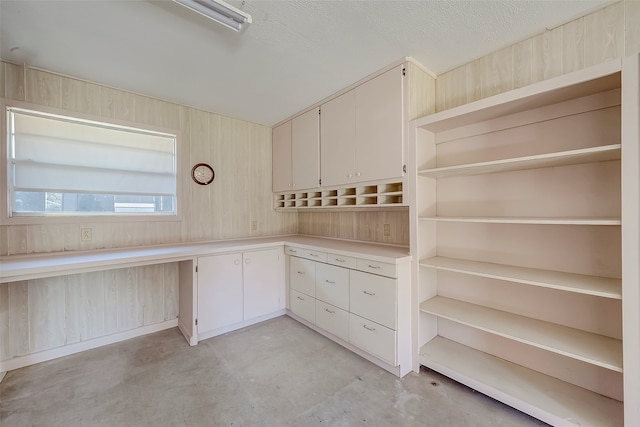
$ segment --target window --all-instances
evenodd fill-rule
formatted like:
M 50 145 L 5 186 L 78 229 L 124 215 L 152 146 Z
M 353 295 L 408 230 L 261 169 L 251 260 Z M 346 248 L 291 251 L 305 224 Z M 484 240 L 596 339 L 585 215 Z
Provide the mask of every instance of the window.
M 176 135 L 172 134 L 75 118 L 8 106 L 7 111 L 7 196 L 9 217 L 91 215 L 176 215 L 176 190 L 177 186 Z

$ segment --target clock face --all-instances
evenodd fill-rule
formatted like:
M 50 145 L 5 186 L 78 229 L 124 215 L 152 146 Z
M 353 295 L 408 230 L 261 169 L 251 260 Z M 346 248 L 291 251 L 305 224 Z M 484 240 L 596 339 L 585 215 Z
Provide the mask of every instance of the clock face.
M 199 163 L 193 167 L 191 172 L 193 180 L 197 183 L 201 185 L 207 185 L 211 183 L 214 179 L 215 175 L 214 171 L 210 165 L 203 163 Z

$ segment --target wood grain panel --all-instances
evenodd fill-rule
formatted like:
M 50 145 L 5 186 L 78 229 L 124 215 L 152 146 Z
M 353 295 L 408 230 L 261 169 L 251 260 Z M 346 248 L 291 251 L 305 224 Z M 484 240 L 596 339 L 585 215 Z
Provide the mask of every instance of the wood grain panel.
M 439 82 L 440 79 L 436 80 L 437 92 L 439 91 L 443 92 L 437 96 L 444 102 L 443 107 L 445 109 L 452 108 L 467 103 L 468 90 L 467 87 L 467 68 L 462 66 L 447 72 L 442 83 Z
M 83 322 L 83 312 L 82 308 L 83 304 L 83 282 L 80 274 L 68 276 L 65 295 L 65 307 L 66 311 L 65 320 L 65 344 L 69 344 L 76 343 L 81 341 L 81 334 L 80 330 Z
M 142 123 L 154 126 L 171 129 L 178 129 L 180 125 L 179 120 L 179 105 L 168 102 L 135 94 L 134 97 L 134 121 L 138 123 Z
M 95 84 L 69 78 L 61 78 L 62 102 L 62 109 L 69 110 L 85 114 L 100 115 L 101 111 L 101 99 L 100 97 L 101 87 Z
M 26 95 L 26 101 L 35 104 L 60 108 L 62 107 L 62 77 L 51 73 L 32 69 L 27 69 L 27 82 L 25 91 Z
M 562 74 L 562 27 L 558 27 L 552 30 L 546 31 L 532 38 L 532 82 L 542 81 Z
M 122 331 L 131 329 L 142 326 L 142 316 L 139 301 L 136 269 L 132 268 L 115 270 L 116 295 L 117 313 L 117 330 Z
M 185 178 L 189 180 L 189 187 L 191 195 L 191 203 L 186 212 L 184 212 L 188 227 L 188 233 L 189 239 L 196 240 L 204 240 L 210 237 L 209 219 L 214 213 L 211 209 L 211 192 L 215 185 L 217 185 L 220 178 L 220 172 L 214 163 L 213 167 L 216 172 L 216 178 L 212 184 L 207 186 L 198 185 L 191 180 L 190 176 Z M 211 135 L 210 120 L 209 114 L 200 110 L 190 109 L 189 114 L 189 125 L 188 132 L 190 143 L 190 163 L 191 167 L 198 163 L 205 163 L 212 164 L 212 150 L 210 142 Z
M 8 250 L 7 248 L 8 255 L 17 255 L 26 254 L 28 246 L 27 245 L 28 227 L 23 225 L 16 226 L 7 226 L 7 240 Z
M 408 120 L 412 120 L 416 118 L 425 116 L 435 112 L 435 88 L 436 80 L 413 63 L 408 63 L 408 69 L 409 105 Z
M 625 32 L 624 36 L 625 40 L 625 55 L 631 55 L 640 52 L 640 1 L 634 0 L 626 0 L 624 3 L 625 9 L 624 13 L 625 19 Z
M 23 355 L 29 353 L 30 348 L 29 329 L 29 283 L 26 281 L 7 283 L 8 288 L 9 310 L 9 342 L 10 348 L 8 353 L 12 356 Z
M 177 318 L 179 314 L 179 263 L 170 263 L 164 265 L 164 320 L 171 320 Z
M 624 4 L 620 2 L 590 14 L 584 17 L 585 33 L 585 56 L 584 63 L 585 67 L 601 63 L 624 55 Z M 640 22 L 636 22 L 636 26 L 640 25 Z
M 0 61 L 0 97 L 6 97 L 5 92 L 5 63 L 4 61 Z
M 142 317 L 142 321 L 143 325 L 147 325 L 164 321 L 164 282 L 163 278 L 164 268 L 162 264 L 139 267 L 137 270 L 137 274 L 139 301 L 141 305 Z
M 79 280 L 82 284 L 82 297 L 81 306 L 77 308 L 81 311 L 82 324 L 80 330 L 80 337 L 82 341 L 106 335 L 105 330 L 105 293 L 104 272 L 91 272 L 93 273 L 79 274 Z
M 526 86 L 532 83 L 532 77 L 533 59 L 532 55 L 533 51 L 533 39 L 528 39 L 513 45 L 513 87 L 517 88 Z
M 5 83 L 4 96 L 9 99 L 21 101 L 25 101 L 25 93 L 24 70 L 23 66 L 8 63 L 4 63 L 5 74 L 4 81 Z
M 105 87 L 100 87 L 100 100 L 101 104 L 100 111 L 102 116 L 104 117 L 126 121 L 134 121 L 134 111 L 135 97 L 132 93 L 116 89 Z
M 37 224 L 28 226 L 27 241 L 27 253 L 59 252 L 64 250 L 65 232 L 65 227 L 61 224 L 54 224 L 42 225 Z
M 29 281 L 28 301 L 29 333 L 30 351 L 35 352 L 58 347 L 65 345 L 65 296 L 68 277 L 66 276 L 52 278 L 33 280 Z
M 563 42 L 562 46 L 563 56 L 562 61 L 564 74 L 584 68 L 584 54 L 585 50 L 584 43 L 584 18 L 579 18 L 562 26 Z
M 105 335 L 118 332 L 118 284 L 117 280 L 118 274 L 118 270 L 110 270 L 103 272 L 104 288 L 104 331 Z
M 0 362 L 8 359 L 12 356 L 10 352 L 10 330 L 9 323 L 10 325 L 9 298 L 9 286 L 2 284 L 4 285 L 0 285 Z
M 480 59 L 480 67 L 481 77 L 480 81 L 481 95 L 483 98 L 508 91 L 514 88 L 513 81 L 513 49 L 509 47 L 490 54 Z
M 7 256 L 9 251 L 8 247 L 8 241 L 9 227 L 7 226 L 0 226 L 0 256 Z

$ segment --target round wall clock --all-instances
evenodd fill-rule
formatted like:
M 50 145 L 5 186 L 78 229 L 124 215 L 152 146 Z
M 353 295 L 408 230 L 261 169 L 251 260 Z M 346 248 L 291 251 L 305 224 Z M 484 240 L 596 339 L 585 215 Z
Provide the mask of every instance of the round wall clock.
M 207 185 L 214 181 L 215 174 L 213 168 L 209 165 L 205 163 L 198 163 L 192 168 L 191 173 L 192 179 L 198 184 L 203 185 Z

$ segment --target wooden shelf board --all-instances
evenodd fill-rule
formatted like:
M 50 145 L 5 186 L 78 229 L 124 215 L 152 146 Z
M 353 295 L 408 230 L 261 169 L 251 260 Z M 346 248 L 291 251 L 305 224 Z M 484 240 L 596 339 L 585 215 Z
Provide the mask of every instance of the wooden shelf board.
M 623 426 L 623 403 L 579 387 L 441 337 L 436 337 L 420 349 L 419 363 L 426 366 L 487 395 L 550 424 L 558 426 L 594 425 Z
M 436 216 L 434 217 L 419 217 L 420 220 L 430 221 L 453 222 L 461 222 L 515 224 L 564 225 L 599 225 L 616 226 L 621 225 L 621 218 L 574 218 L 552 217 L 547 218 L 543 217 L 454 217 Z
M 465 274 L 490 278 L 566 291 L 615 299 L 622 299 L 622 283 L 621 279 L 537 269 L 499 264 L 442 257 L 435 257 L 421 260 L 419 265 L 433 268 Z
M 417 173 L 422 176 L 437 178 L 504 172 L 549 167 L 566 166 L 578 164 L 614 160 L 620 160 L 621 144 L 611 145 L 537 155 L 460 165 L 421 170 Z
M 440 296 L 436 296 L 420 304 L 420 310 L 424 312 L 481 330 L 569 357 L 622 373 L 622 344 L 620 340 L 564 326 L 460 301 Z

